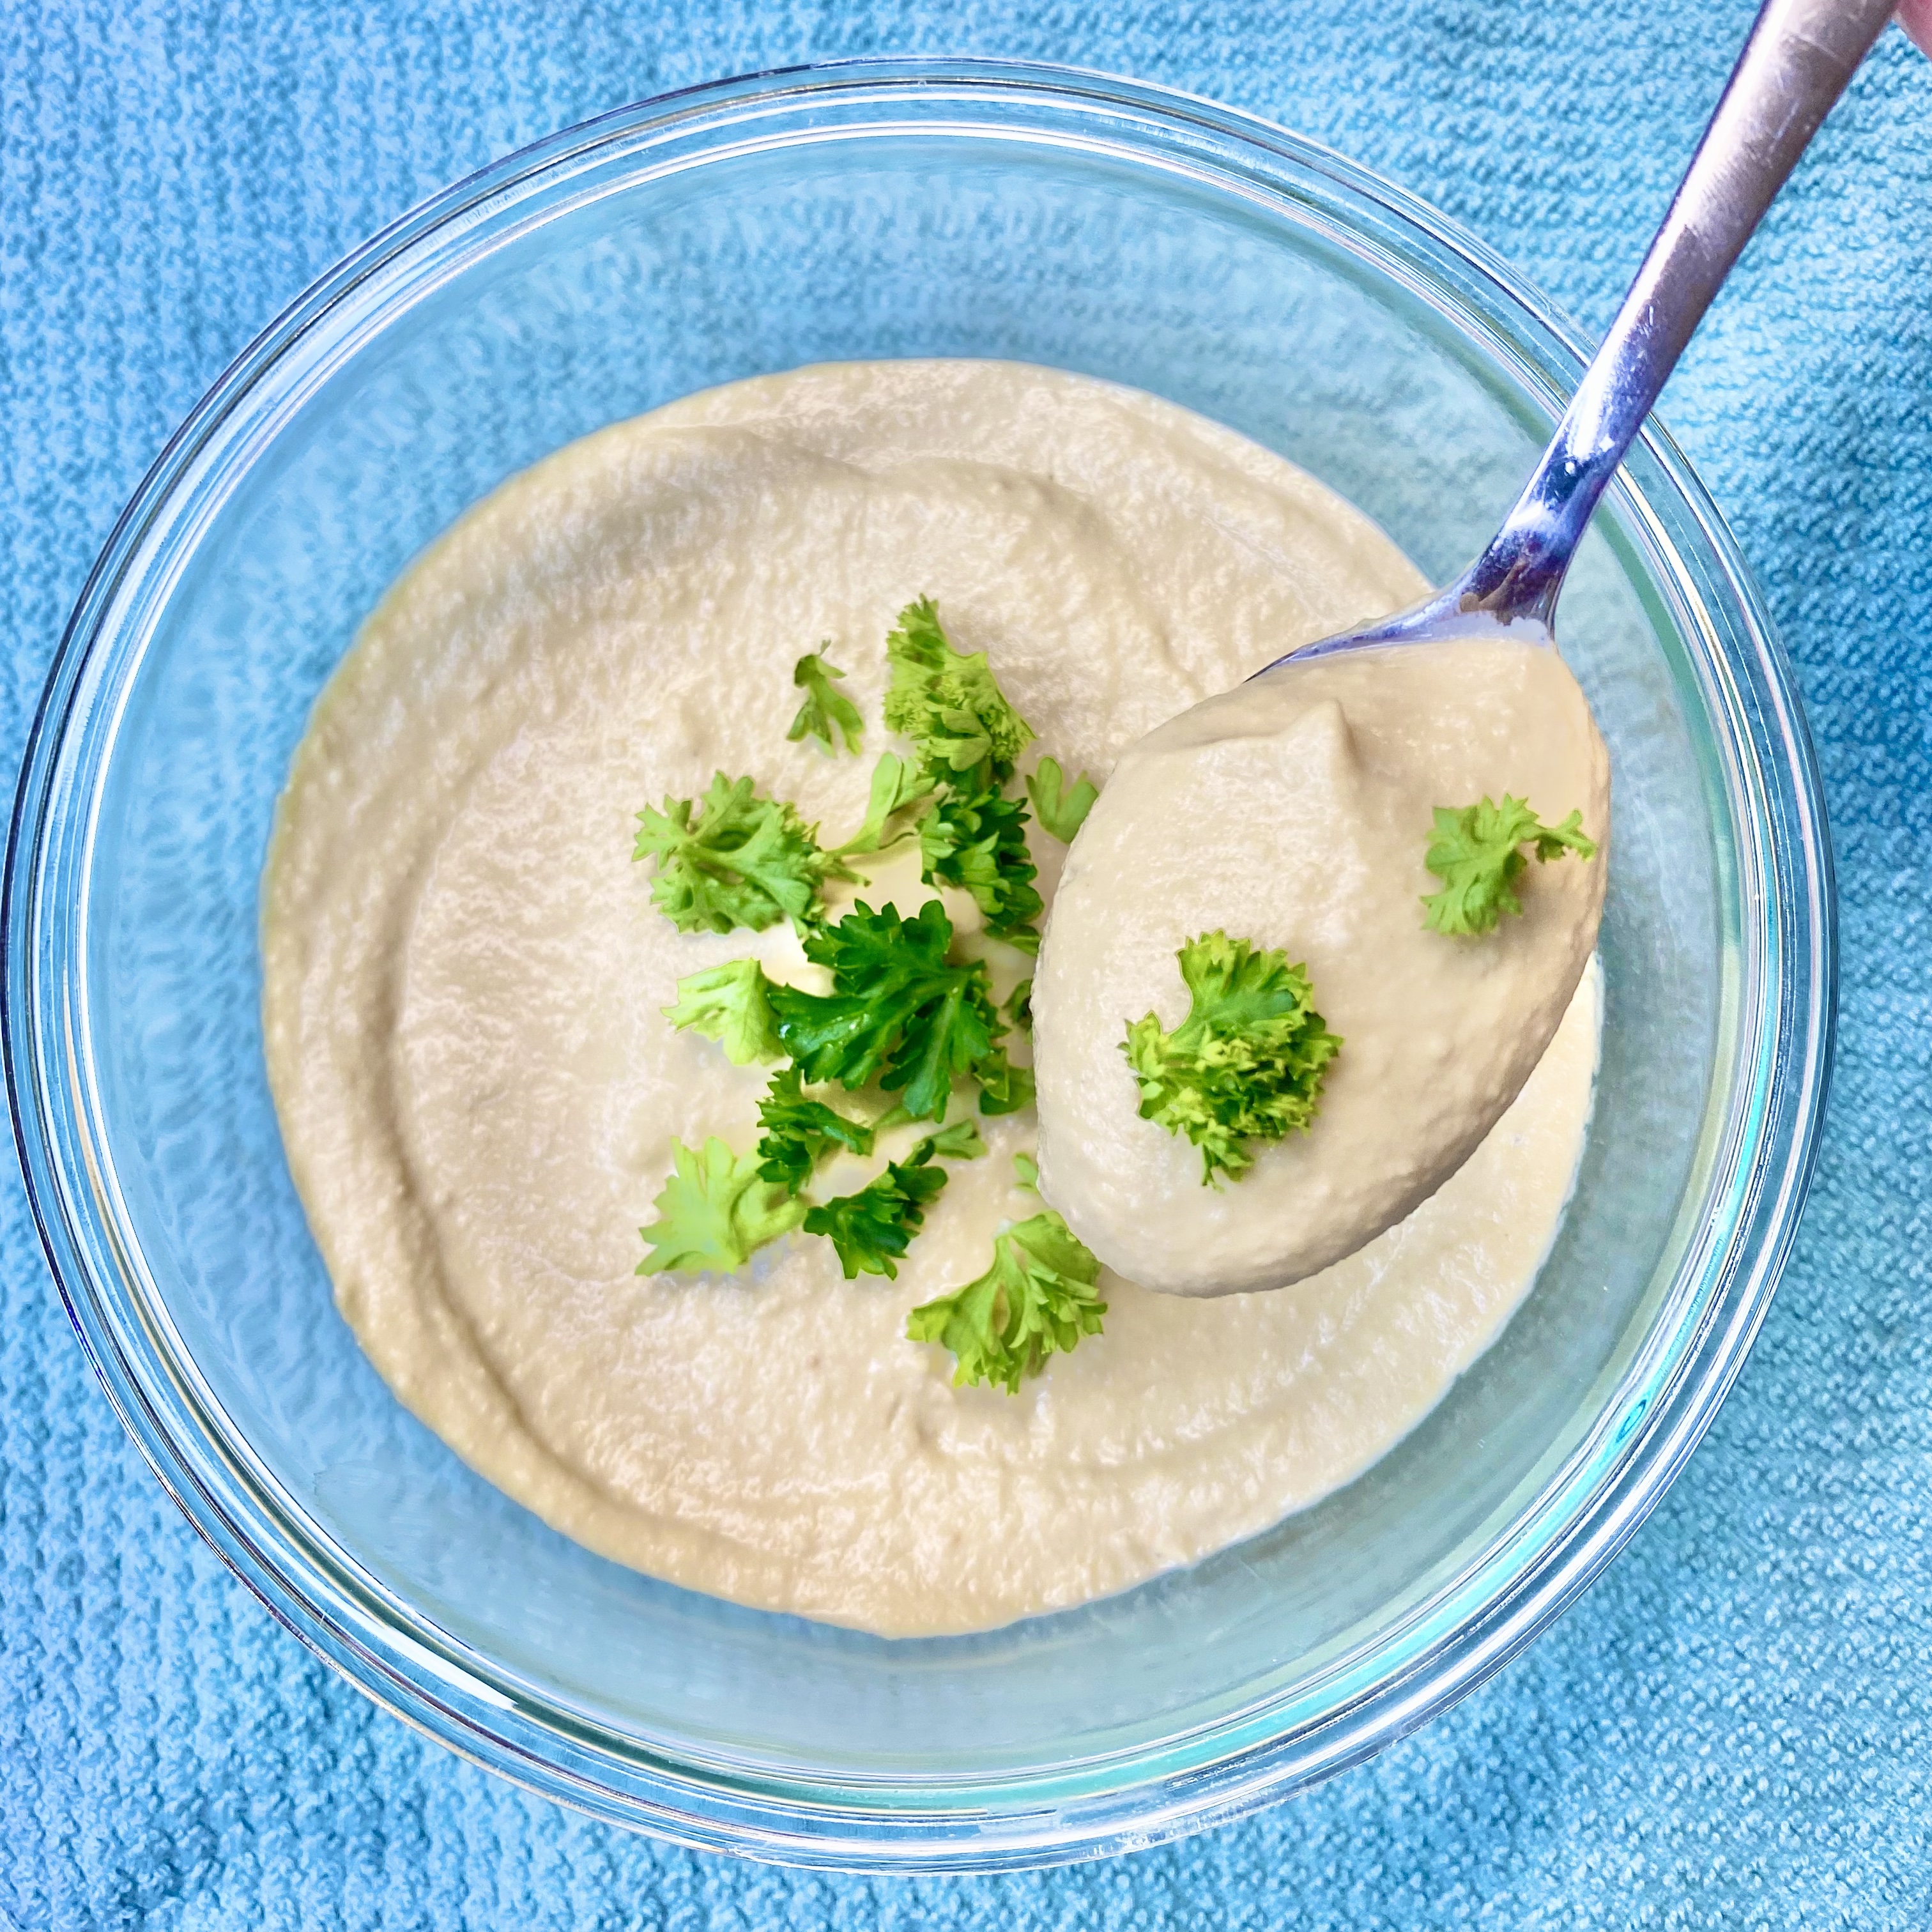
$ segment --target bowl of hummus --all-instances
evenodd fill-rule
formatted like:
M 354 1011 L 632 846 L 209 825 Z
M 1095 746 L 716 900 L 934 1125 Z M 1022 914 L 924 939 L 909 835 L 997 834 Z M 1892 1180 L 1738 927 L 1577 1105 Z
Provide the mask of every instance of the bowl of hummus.
M 1172 724 L 1299 644 L 1409 600 L 1480 546 L 1581 364 L 1547 305 L 1450 224 L 1334 155 L 1244 116 L 1134 84 L 1034 67 L 857 62 L 694 89 L 573 129 L 448 190 L 326 276 L 242 356 L 168 446 L 96 566 L 50 682 L 22 779 L 7 878 L 7 1049 L 16 1132 L 53 1271 L 110 1397 L 186 1514 L 287 1625 L 371 1696 L 492 1768 L 608 1817 L 698 1844 L 830 1866 L 990 1868 L 1144 1844 L 1294 1792 L 1411 1730 L 1505 1663 L 1610 1560 L 1696 1444 L 1762 1320 L 1803 1198 L 1829 1056 L 1833 910 L 1815 771 L 1785 664 L 1731 539 L 1683 458 L 1654 425 L 1606 498 L 1564 596 L 1546 701 L 1472 660 L 1404 683 L 1360 660 L 1178 766 Z M 1489 930 L 1451 927 L 1426 811 L 1528 798 L 1546 817 Z M 1277 1088 L 1238 1134 L 1203 1112 L 1202 1003 L 1239 983 L 1274 1016 Z M 1458 1036 L 1528 1040 L 1508 1095 L 1459 1085 Z M 1325 1123 L 1336 1203 L 1381 1231 L 1353 1243 L 1304 1209 Z M 1454 1171 L 1403 1165 L 1426 1123 Z M 1378 1066 L 1406 1069 L 1400 1106 L 1373 1100 Z

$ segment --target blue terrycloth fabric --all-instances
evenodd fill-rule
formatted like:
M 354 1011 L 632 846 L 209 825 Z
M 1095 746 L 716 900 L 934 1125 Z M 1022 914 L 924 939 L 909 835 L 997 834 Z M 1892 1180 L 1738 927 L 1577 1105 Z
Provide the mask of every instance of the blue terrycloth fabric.
M 1796 1258 L 1743 1379 L 1686 1474 L 1604 1581 L 1527 1656 L 1441 1723 L 1308 1798 L 1187 1844 L 1076 1869 L 993 1880 L 871 1882 L 796 1875 L 678 1851 L 584 1822 L 470 1769 L 375 1710 L 280 1631 L 190 1533 L 120 1432 L 63 1320 L 8 1162 L 0 1191 L 0 1910 L 20 1927 L 629 1927 L 1923 1926 L 1932 1922 L 1928 1763 L 1932 1749 L 1932 1357 L 1926 1261 L 1932 775 L 1932 68 L 1890 33 L 1736 273 L 1666 399 L 1665 412 L 1740 532 L 1796 660 L 1826 773 L 1842 886 L 1844 978 L 1838 1067 L 1822 1167 Z M 1588 322 L 1605 320 L 1718 88 L 1751 0 L 1555 8 L 1533 0 L 7 0 L 0 7 L 0 738 L 10 771 L 60 624 L 121 502 L 194 398 L 268 315 L 346 248 L 446 179 L 542 134 L 627 100 L 714 75 L 841 53 L 921 50 L 1060 58 L 1180 85 L 1270 116 L 1354 154 L 1462 218 Z

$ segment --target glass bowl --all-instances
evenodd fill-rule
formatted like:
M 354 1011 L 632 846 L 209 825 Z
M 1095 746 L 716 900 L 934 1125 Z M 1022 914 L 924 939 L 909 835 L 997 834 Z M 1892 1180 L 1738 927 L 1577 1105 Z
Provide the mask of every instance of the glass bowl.
M 1761 1320 L 1800 1210 L 1828 1066 L 1834 952 L 1828 860 L 1816 775 L 1786 665 L 1730 537 L 1681 454 L 1653 428 L 1606 500 L 1564 602 L 1562 634 L 1612 744 L 1617 784 L 1600 1090 L 1576 1197 L 1540 1282 L 1502 1337 L 1393 1454 L 1318 1506 L 1222 1555 L 1114 1598 L 971 1638 L 898 1642 L 735 1607 L 636 1575 L 569 1544 L 482 1482 L 392 1400 L 340 1321 L 287 1174 L 263 1073 L 256 898 L 272 805 L 314 698 L 382 590 L 424 543 L 500 480 L 574 437 L 705 385 L 824 359 L 936 355 L 1024 358 L 1131 383 L 1207 413 L 1298 461 L 1368 511 L 1438 580 L 1472 555 L 1525 472 L 1582 362 L 1547 304 L 1443 218 L 1336 157 L 1253 119 L 1144 86 L 1049 68 L 903 60 L 842 64 L 711 86 L 610 115 L 485 170 L 405 218 L 320 280 L 238 360 L 170 443 L 122 518 L 86 587 L 49 682 L 22 774 L 6 872 L 6 1051 L 13 1117 L 46 1249 L 76 1326 L 124 1422 L 184 1511 L 280 1618 L 372 1697 L 482 1763 L 598 1815 L 699 1844 L 804 1864 L 994 1868 L 1147 1844 L 1295 1792 L 1414 1729 L 1498 1668 L 1585 1586 L 1652 1507 L 1709 1420 Z

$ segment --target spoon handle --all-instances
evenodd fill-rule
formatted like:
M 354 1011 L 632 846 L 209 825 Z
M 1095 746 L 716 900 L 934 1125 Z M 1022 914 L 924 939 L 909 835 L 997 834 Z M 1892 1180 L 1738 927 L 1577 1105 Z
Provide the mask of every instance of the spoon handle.
M 1582 377 L 1545 454 L 1494 539 L 1448 594 L 1460 608 L 1550 622 L 1563 578 L 1596 502 L 1708 305 L 1769 204 L 1888 19 L 1896 0 L 1766 0 L 1711 122 L 1618 314 Z

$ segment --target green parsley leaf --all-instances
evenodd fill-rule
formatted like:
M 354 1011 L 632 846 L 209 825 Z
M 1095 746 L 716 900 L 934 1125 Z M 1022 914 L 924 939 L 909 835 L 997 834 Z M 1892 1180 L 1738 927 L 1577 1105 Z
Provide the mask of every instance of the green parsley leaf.
M 1586 863 L 1595 857 L 1598 845 L 1582 832 L 1580 809 L 1573 809 L 1560 824 L 1554 827 L 1540 826 L 1536 836 L 1535 855 L 1539 862 L 1546 862 L 1560 856 L 1565 850 L 1574 851 Z
M 845 751 L 856 753 L 862 733 L 862 716 L 851 700 L 833 690 L 832 680 L 843 680 L 847 674 L 814 652 L 800 658 L 794 668 L 793 683 L 807 693 L 788 734 L 788 742 L 799 742 L 808 735 L 820 739 L 829 750 L 837 751 L 835 732 L 842 739 Z
M 679 979 L 677 1001 L 661 1010 L 677 1029 L 690 1029 L 721 1044 L 730 1063 L 738 1066 L 785 1058 L 767 996 L 769 985 L 757 959 L 740 958 Z
M 1033 1018 L 1030 1003 L 1034 981 L 1030 976 L 1018 982 L 1000 1010 L 1010 1024 L 1029 1034 L 1032 1031 Z
M 1520 915 L 1522 908 L 1511 888 L 1528 862 L 1520 847 L 1532 842 L 1537 860 L 1544 863 L 1570 850 L 1586 862 L 1594 857 L 1598 846 L 1580 830 L 1580 810 L 1574 810 L 1556 827 L 1544 826 L 1526 801 L 1506 794 L 1500 808 L 1486 795 L 1477 804 L 1459 809 L 1438 807 L 1434 810 L 1432 838 L 1424 860 L 1427 869 L 1444 882 L 1444 890 L 1422 898 L 1426 927 L 1449 934 L 1480 934 L 1493 930 L 1504 914 Z
M 987 933 L 1028 952 L 1036 952 L 1040 938 L 1033 922 L 1044 908 L 1040 896 L 1031 883 L 1038 870 L 1031 860 L 1023 830 L 1028 816 L 1022 804 L 1001 797 L 997 788 L 969 792 L 949 785 L 942 790 L 940 801 L 919 823 L 923 877 L 928 883 L 950 883 L 968 890 L 984 915 Z
M 788 1197 L 799 1195 L 820 1159 L 835 1145 L 862 1156 L 872 1152 L 875 1130 L 803 1095 L 796 1068 L 787 1068 L 774 1076 L 758 1109 L 763 1132 L 757 1150 L 761 1178 L 782 1187 Z
M 924 783 L 940 788 L 939 801 L 919 820 L 923 876 L 929 884 L 950 884 L 968 890 L 981 910 L 988 934 L 1030 951 L 1040 943 L 1034 922 L 1042 909 L 1024 830 L 1028 817 L 1023 805 L 1002 796 L 1016 759 L 1034 734 L 1003 694 L 982 653 L 959 653 L 948 641 L 932 599 L 923 598 L 905 608 L 886 643 L 892 680 L 884 710 L 887 725 L 914 740 Z M 875 774 L 874 808 L 867 825 L 879 814 L 880 778 Z
M 898 1258 L 903 1256 L 923 1221 L 924 1210 L 946 1184 L 946 1170 L 930 1165 L 936 1150 L 934 1136 L 921 1141 L 904 1161 L 890 1164 L 863 1189 L 810 1208 L 802 1220 L 805 1231 L 832 1239 L 848 1280 L 864 1272 L 896 1279 Z
M 1100 1268 L 1097 1258 L 1073 1236 L 1059 1214 L 1049 1209 L 1016 1224 L 995 1236 L 992 1264 L 982 1277 L 910 1311 L 906 1332 L 909 1340 L 938 1343 L 956 1357 L 955 1387 L 980 1383 L 1018 1394 L 1022 1378 L 1039 1373 L 1052 1353 L 1070 1352 L 1084 1336 L 1100 1334 L 1108 1306 L 1094 1292 Z
M 944 1119 L 955 1080 L 990 1054 L 999 1026 L 982 962 L 952 964 L 946 959 L 953 929 L 937 899 L 907 921 L 890 905 L 876 913 L 861 902 L 839 922 L 809 932 L 803 944 L 808 958 L 832 970 L 834 990 L 828 995 L 775 986 L 770 992 L 781 1042 L 808 1083 L 838 1082 L 850 1091 L 877 1079 L 886 1090 L 900 1092 L 911 1118 Z
M 742 1266 L 755 1250 L 800 1224 L 806 1210 L 761 1178 L 756 1153 L 735 1156 L 724 1141 L 712 1136 L 697 1154 L 676 1140 L 671 1144 L 675 1169 L 654 1202 L 658 1219 L 640 1231 L 652 1252 L 636 1271 L 640 1274 L 663 1270 L 731 1272 Z
M 1065 787 L 1064 771 L 1056 760 L 1044 756 L 1024 782 L 1036 817 L 1046 830 L 1063 844 L 1072 842 L 1100 792 L 1084 773 L 1070 788 Z
M 910 834 L 912 826 L 902 820 L 908 808 L 920 803 L 931 796 L 935 784 L 917 764 L 889 752 L 882 754 L 873 771 L 867 814 L 857 835 L 836 849 L 837 856 L 865 854 L 883 850 Z
M 987 1152 L 974 1121 L 968 1118 L 944 1127 L 926 1138 L 920 1144 L 931 1149 L 932 1155 L 958 1160 L 976 1159 Z
M 1192 1000 L 1188 1018 L 1172 1034 L 1165 1032 L 1154 1012 L 1130 1026 L 1123 1048 L 1141 1088 L 1140 1116 L 1187 1136 L 1202 1153 L 1204 1184 L 1220 1186 L 1217 1171 L 1238 1180 L 1252 1163 L 1247 1141 L 1278 1139 L 1308 1127 L 1318 1105 L 1326 1067 L 1342 1043 L 1311 1007 L 1312 988 L 1304 966 L 1288 964 L 1285 952 L 1264 951 L 1219 931 L 1186 943 L 1176 956 Z
M 982 1088 L 978 1112 L 988 1118 L 1014 1113 L 1033 1103 L 1035 1097 L 1035 1078 L 1031 1068 L 1011 1064 L 1003 1047 L 996 1048 L 971 1068 L 973 1076 Z
M 1013 1155 L 1012 1161 L 1017 1184 L 1036 1193 L 1039 1190 L 1039 1172 L 1036 1162 L 1034 1157 L 1023 1152 Z
M 656 860 L 651 900 L 682 931 L 729 932 L 740 926 L 760 931 L 785 916 L 802 929 L 810 923 L 821 884 L 829 877 L 854 878 L 836 857 L 819 850 L 815 826 L 806 826 L 790 802 L 754 797 L 754 782 L 748 777 L 733 781 L 719 771 L 700 802 L 666 798 L 662 811 L 641 811 L 634 857 Z
M 1017 758 L 1034 734 L 1006 700 L 990 671 L 985 652 L 961 653 L 950 645 L 932 598 L 922 598 L 903 609 L 886 642 L 891 680 L 884 710 L 886 726 L 913 741 L 927 768 L 937 776 L 988 764 L 1001 778 L 1010 775 Z

